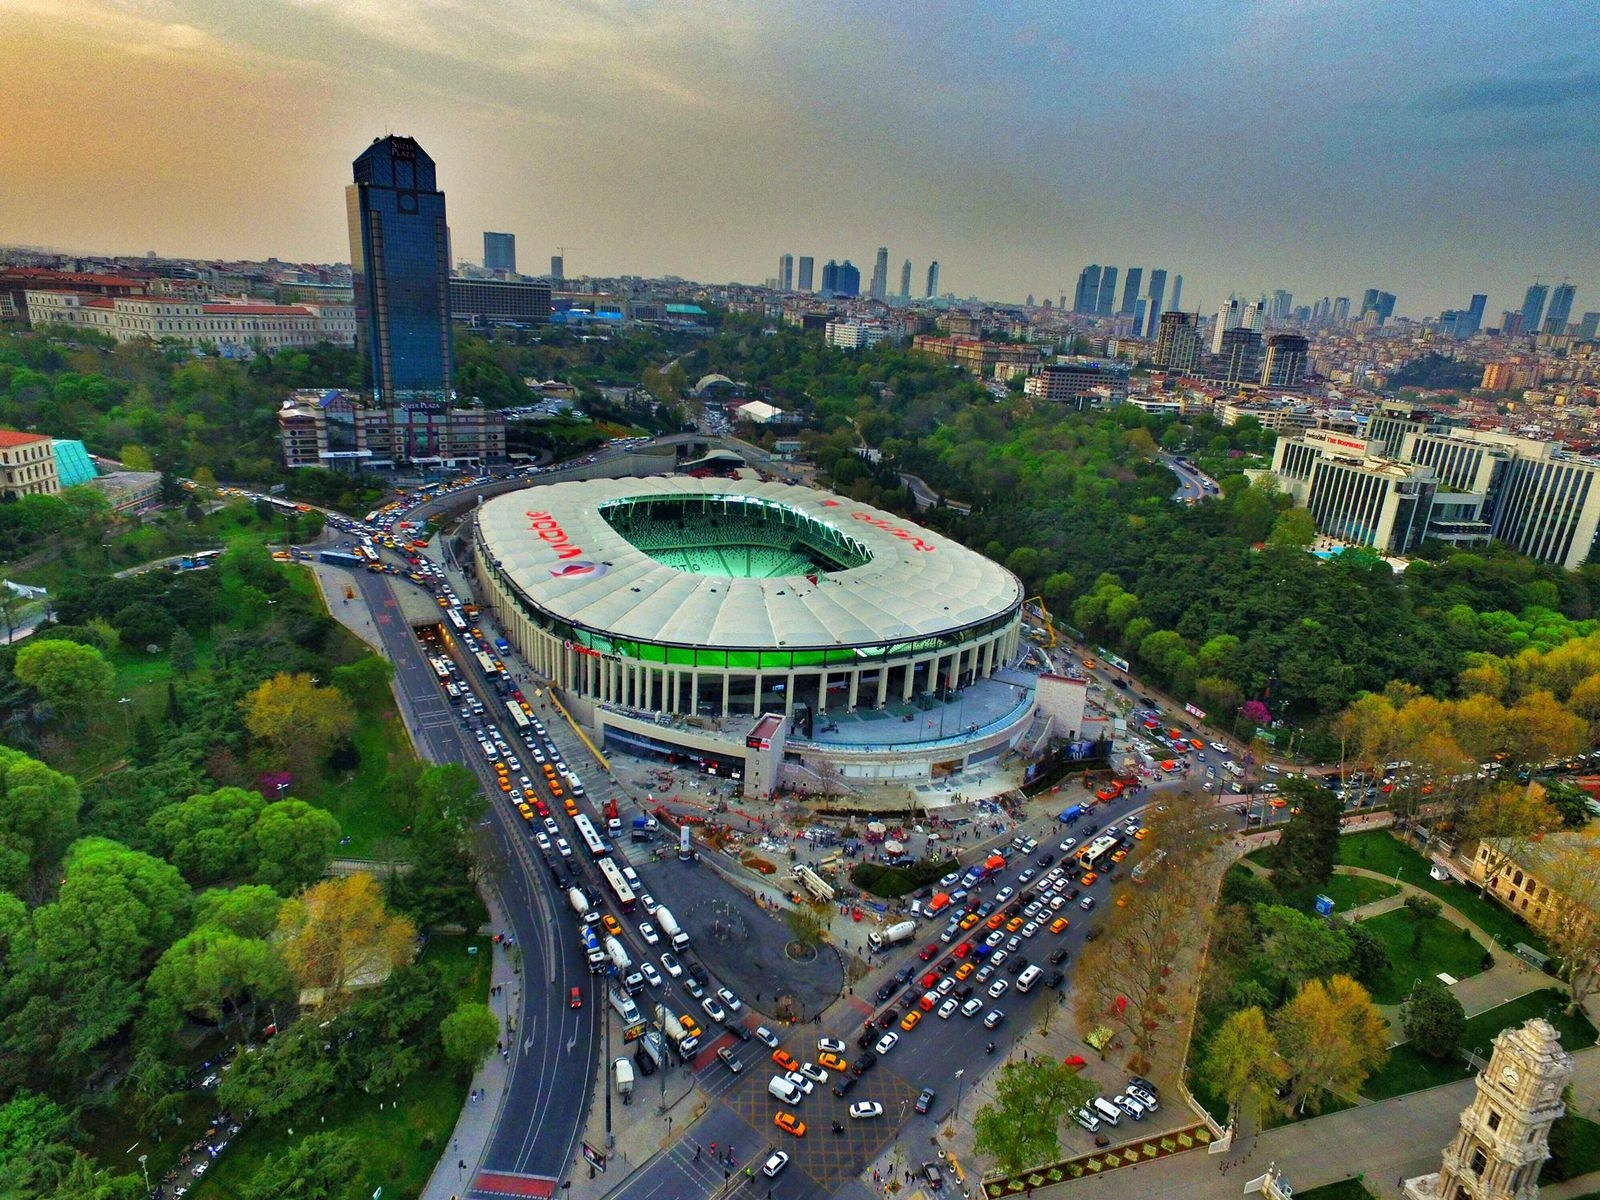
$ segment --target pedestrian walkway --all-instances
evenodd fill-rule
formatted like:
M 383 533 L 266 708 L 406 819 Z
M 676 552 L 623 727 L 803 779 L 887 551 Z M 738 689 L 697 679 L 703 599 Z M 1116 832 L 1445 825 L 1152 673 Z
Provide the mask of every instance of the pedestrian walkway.
M 501 1055 L 492 1052 L 471 1078 L 469 1094 L 459 1116 L 449 1144 L 444 1150 L 419 1200 L 447 1200 L 464 1195 L 479 1170 L 497 1123 L 512 1065 Z M 490 1005 L 505 1031 L 508 1014 L 520 1010 L 522 981 L 519 956 L 509 952 L 502 943 L 489 943 L 492 957 Z M 508 927 L 498 894 L 487 889 L 483 894 L 493 928 Z

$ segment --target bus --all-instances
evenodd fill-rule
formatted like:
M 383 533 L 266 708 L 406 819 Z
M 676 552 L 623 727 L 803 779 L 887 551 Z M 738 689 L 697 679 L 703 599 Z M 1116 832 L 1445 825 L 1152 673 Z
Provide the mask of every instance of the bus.
M 1085 870 L 1093 870 L 1100 859 L 1109 854 L 1118 844 L 1118 838 L 1111 834 L 1103 834 L 1090 843 L 1079 855 L 1079 861 Z
M 513 725 L 521 732 L 529 731 L 531 727 L 529 720 L 519 704 L 515 700 L 507 702 L 506 707 Z
M 597 861 L 601 873 L 616 899 L 622 913 L 632 913 L 636 906 L 636 897 L 620 870 L 610 857 L 602 857 Z
M 580 839 L 591 856 L 597 860 L 602 858 L 607 852 L 608 848 L 598 834 L 590 818 L 586 814 L 580 813 L 573 818 Z
M 453 607 L 446 611 L 447 618 L 451 626 L 457 634 L 461 634 L 465 633 L 468 627 L 460 611 Z
M 430 662 L 437 677 L 442 682 L 447 681 L 449 677 L 449 664 L 444 658 L 437 656 L 430 657 Z
M 369 541 L 362 541 L 364 542 L 355 548 L 355 553 L 357 554 L 369 564 L 376 564 L 379 560 L 379 554 Z
M 476 661 L 485 674 L 492 679 L 498 676 L 499 670 L 496 666 L 494 660 L 486 653 L 480 650 L 475 652 Z
M 179 572 L 189 570 L 202 570 L 213 566 L 224 551 L 220 550 L 203 551 L 181 556 L 178 562 L 174 564 L 172 569 Z

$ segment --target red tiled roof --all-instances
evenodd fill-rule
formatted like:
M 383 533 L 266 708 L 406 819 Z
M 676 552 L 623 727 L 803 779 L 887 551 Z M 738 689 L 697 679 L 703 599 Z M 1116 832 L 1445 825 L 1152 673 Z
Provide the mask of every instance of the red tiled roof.
M 0 448 L 6 448 L 52 440 L 43 435 L 10 430 L 0 430 Z
M 311 316 L 309 310 L 301 306 L 259 304 L 208 303 L 203 305 L 203 311 L 208 315 L 250 315 L 271 316 L 278 315 L 301 316 Z

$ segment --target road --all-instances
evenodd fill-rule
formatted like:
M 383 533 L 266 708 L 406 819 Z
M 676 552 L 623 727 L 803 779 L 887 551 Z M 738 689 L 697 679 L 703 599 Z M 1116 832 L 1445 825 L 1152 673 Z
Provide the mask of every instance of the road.
M 1176 502 L 1187 504 L 1196 504 L 1215 492 L 1208 492 L 1207 483 L 1215 484 L 1204 473 L 1179 461 L 1176 456 L 1163 453 L 1157 457 L 1178 477 L 1179 487 L 1173 498 Z

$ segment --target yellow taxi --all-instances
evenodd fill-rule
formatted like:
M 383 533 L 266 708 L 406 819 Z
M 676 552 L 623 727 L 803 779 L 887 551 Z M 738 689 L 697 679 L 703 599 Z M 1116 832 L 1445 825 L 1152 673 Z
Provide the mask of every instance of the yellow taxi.
M 620 924 L 614 916 L 608 913 L 602 915 L 602 924 L 606 932 L 613 936 L 621 936 L 621 928 Z
M 1149 835 L 1149 829 L 1142 827 L 1135 832 L 1134 836 L 1136 841 L 1143 841 L 1147 839 Z
M 913 1009 L 905 1014 L 900 1023 L 900 1028 L 904 1031 L 908 1032 L 914 1029 L 922 1019 L 923 1013 L 917 1009 Z
M 958 981 L 963 981 L 975 973 L 976 967 L 974 963 L 970 962 L 964 962 L 956 968 L 955 977 Z
M 691 1015 L 685 1013 L 679 1017 L 681 1026 L 689 1036 L 698 1037 L 702 1035 L 702 1031 L 698 1024 Z
M 1007 919 L 1005 911 L 1002 910 L 995 913 L 988 918 L 986 924 L 989 929 L 994 930 L 999 928 Z
M 1067 918 L 1063 917 L 1057 917 L 1048 927 L 1050 933 L 1055 934 L 1059 934 L 1068 928 L 1069 922 Z
M 1080 886 L 1085 887 L 1091 886 L 1098 880 L 1098 874 L 1093 871 L 1089 871 L 1082 876 L 1080 880 Z
M 959 927 L 962 931 L 969 930 L 978 924 L 980 919 L 976 913 L 968 913 L 960 920 Z
M 1110 858 L 1113 863 L 1121 863 L 1127 856 L 1128 851 L 1124 849 L 1119 848 L 1111 854 Z
M 575 801 L 572 797 L 568 796 L 563 799 L 565 810 L 569 816 L 574 816 L 578 815 L 578 809 Z
M 828 1052 L 821 1052 L 818 1058 L 819 1065 L 825 1069 L 842 1072 L 846 1071 L 848 1067 L 846 1060 L 835 1054 Z
M 531 806 L 525 803 L 517 805 L 519 813 L 524 820 L 531 821 L 534 819 L 534 812 Z
M 1019 916 L 1014 916 L 1007 921 L 1005 926 L 1007 933 L 1015 933 L 1022 928 L 1025 923 L 1024 917 Z
M 791 1112 L 784 1111 L 776 1114 L 774 1118 L 774 1124 L 779 1128 L 797 1137 L 805 1136 L 807 1125 Z

